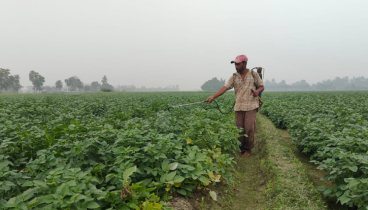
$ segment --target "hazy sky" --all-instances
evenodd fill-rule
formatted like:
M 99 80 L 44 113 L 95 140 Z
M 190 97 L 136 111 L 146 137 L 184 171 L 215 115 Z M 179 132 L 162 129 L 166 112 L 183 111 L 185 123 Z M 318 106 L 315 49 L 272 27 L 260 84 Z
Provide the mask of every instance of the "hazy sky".
M 235 71 L 235 67 L 229 63 L 239 54 L 245 54 L 249 57 L 248 67 L 262 66 L 266 69 L 265 77 L 270 80 L 274 78 L 278 82 L 284 79 L 288 84 L 304 79 L 311 83 L 342 76 L 356 77 L 361 76 L 368 77 L 368 0 L 311 0 L 307 1 L 295 0 L 269 0 L 257 1 L 235 0 L 129 0 L 65 0 L 61 1 L 39 0 L 0 0 L 0 68 L 9 68 L 12 74 L 20 74 L 22 86 L 32 85 L 27 76 L 30 70 L 35 70 L 46 78 L 45 85 L 54 85 L 57 80 L 77 76 L 85 83 L 100 81 L 104 74 L 112 85 L 131 85 L 151 87 L 178 85 L 181 90 L 198 90 L 204 82 L 214 77 L 228 79 Z

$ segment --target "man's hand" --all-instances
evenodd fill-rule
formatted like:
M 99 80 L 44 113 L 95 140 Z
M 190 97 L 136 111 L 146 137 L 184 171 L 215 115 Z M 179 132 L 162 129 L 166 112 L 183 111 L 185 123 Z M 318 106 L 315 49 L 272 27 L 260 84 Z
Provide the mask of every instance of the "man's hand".
M 260 91 L 259 90 L 255 90 L 253 91 L 252 91 L 251 95 L 253 95 L 253 97 L 257 97 L 258 96 Z
M 227 87 L 223 86 L 223 87 L 219 89 L 219 91 L 212 96 L 208 98 L 207 97 L 207 102 L 210 103 L 216 98 L 220 96 L 226 92 L 227 91 Z
M 207 99 L 208 104 L 209 103 L 210 103 L 216 98 L 213 96 L 209 97 Z

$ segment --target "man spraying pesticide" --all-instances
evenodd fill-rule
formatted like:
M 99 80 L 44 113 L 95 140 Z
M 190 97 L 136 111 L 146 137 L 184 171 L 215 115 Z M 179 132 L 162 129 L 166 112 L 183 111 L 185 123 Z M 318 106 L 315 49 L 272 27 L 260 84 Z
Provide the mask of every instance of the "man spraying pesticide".
M 249 59 L 244 55 L 239 55 L 230 63 L 234 63 L 237 72 L 232 75 L 226 83 L 224 87 L 220 88 L 217 93 L 207 99 L 207 102 L 210 103 L 216 98 L 220 96 L 230 89 L 234 88 L 235 92 L 235 104 L 234 108 L 235 112 L 236 124 L 238 128 L 242 128 L 244 130 L 239 134 L 241 135 L 238 139 L 241 143 L 240 147 L 241 153 L 243 157 L 249 157 L 254 146 L 254 136 L 256 125 L 256 114 L 258 111 L 260 102 L 258 95 L 264 91 L 264 86 L 263 82 L 258 73 L 253 74 L 253 72 L 246 68 L 247 63 Z M 245 133 L 248 137 L 244 137 Z

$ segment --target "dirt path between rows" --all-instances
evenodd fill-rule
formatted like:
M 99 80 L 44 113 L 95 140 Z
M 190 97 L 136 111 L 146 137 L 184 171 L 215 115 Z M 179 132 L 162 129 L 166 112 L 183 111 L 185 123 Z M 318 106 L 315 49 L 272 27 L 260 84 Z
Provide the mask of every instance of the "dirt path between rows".
M 286 130 L 271 128 L 266 126 L 273 126 L 272 123 L 265 121 L 266 117 L 263 116 L 258 119 L 257 128 L 261 127 L 259 123 L 263 123 L 263 128 L 256 130 L 255 139 L 255 146 L 250 157 L 244 157 L 238 156 L 234 158 L 237 164 L 232 170 L 234 182 L 229 184 L 221 183 L 209 188 L 217 193 L 218 201 L 213 201 L 210 197 L 207 191 L 194 193 L 194 197 L 190 198 L 179 197 L 175 198 L 171 201 L 171 205 L 176 210 L 203 210 L 207 209 L 216 210 L 253 210 L 272 209 L 272 198 L 267 197 L 267 184 L 266 172 L 262 170 L 261 164 L 267 158 L 265 142 L 271 141 L 268 139 L 262 139 L 263 137 L 262 129 L 266 129 L 265 131 L 275 133 L 276 136 L 280 136 L 279 143 L 284 149 L 291 150 L 289 159 L 297 158 L 306 169 L 308 177 L 312 180 L 315 187 L 322 185 L 331 186 L 331 182 L 321 180 L 324 172 L 317 169 L 315 165 L 309 162 L 309 157 L 302 154 L 291 140 L 291 136 Z M 349 209 L 336 203 L 336 199 L 332 199 L 322 198 L 328 210 L 347 210 Z M 286 209 L 294 209 L 291 207 L 285 206 Z M 293 152 L 296 157 L 291 157 Z M 304 209 L 309 209 L 306 205 Z M 288 197 L 283 198 L 288 200 Z
M 323 174 L 324 176 L 324 171 L 317 169 L 316 165 L 310 162 L 310 158 L 304 154 L 300 152 L 296 145 L 291 141 L 293 137 L 289 134 L 287 130 L 279 129 L 278 130 L 284 141 L 282 142 L 286 144 L 290 147 L 294 154 L 299 160 L 299 161 L 303 163 L 307 170 L 309 178 L 312 180 L 315 187 L 321 186 L 332 187 L 332 182 L 326 180 L 322 180 Z M 323 196 L 322 192 L 321 195 L 324 201 L 328 206 L 328 210 L 348 210 L 349 208 L 345 206 L 340 205 L 340 203 L 337 203 L 337 199 L 335 198 L 327 198 Z
M 223 188 L 223 195 L 221 196 L 221 200 L 217 202 L 217 206 L 212 205 L 210 209 L 214 209 L 218 210 L 222 209 L 235 210 L 251 210 L 266 209 L 266 179 L 261 169 L 260 164 L 261 159 L 263 159 L 265 155 L 263 151 L 265 146 L 260 134 L 260 130 L 257 130 L 255 136 L 255 146 L 250 157 L 242 157 L 240 156 L 236 157 L 237 166 L 234 169 L 233 175 L 235 180 L 233 184 Z

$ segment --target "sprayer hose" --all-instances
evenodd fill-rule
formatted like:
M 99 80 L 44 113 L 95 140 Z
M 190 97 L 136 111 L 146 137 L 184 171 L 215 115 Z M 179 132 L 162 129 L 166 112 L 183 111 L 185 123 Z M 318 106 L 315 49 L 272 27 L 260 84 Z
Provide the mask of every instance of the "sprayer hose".
M 214 102 L 216 103 L 217 107 L 220 112 L 220 113 L 224 114 L 228 114 L 233 111 L 233 107 L 235 106 L 235 101 L 234 103 L 230 110 L 228 112 L 224 113 L 222 112 L 218 103 L 215 99 Z

